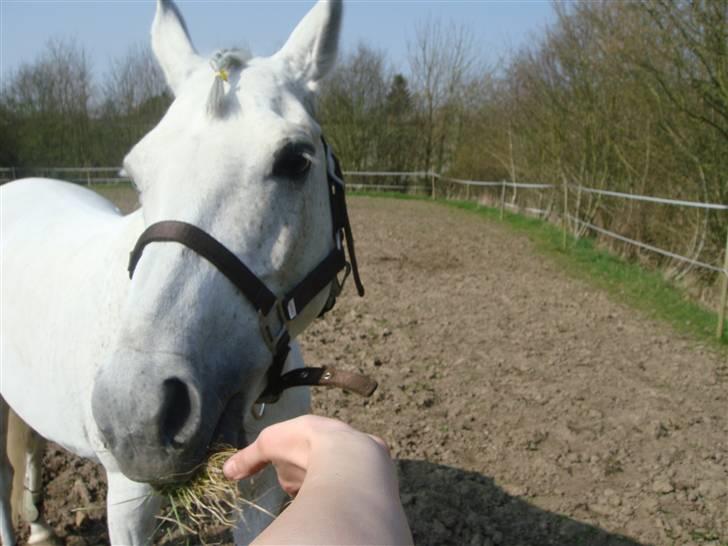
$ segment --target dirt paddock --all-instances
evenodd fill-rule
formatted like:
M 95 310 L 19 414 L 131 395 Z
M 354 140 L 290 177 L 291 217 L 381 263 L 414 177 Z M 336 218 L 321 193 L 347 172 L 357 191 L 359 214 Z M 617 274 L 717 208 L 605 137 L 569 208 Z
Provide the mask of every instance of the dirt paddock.
M 728 544 L 728 365 L 723 356 L 678 335 L 665 325 L 654 323 L 569 275 L 535 251 L 527 237 L 471 214 L 431 203 L 356 197 L 350 205 L 366 298 L 358 299 L 350 285 L 332 314 L 311 326 L 302 339 L 307 361 L 361 370 L 379 380 L 379 389 L 369 401 L 337 391 L 316 391 L 314 412 L 339 417 L 388 440 L 399 469 L 402 498 L 417 544 L 502 545 L 545 545 Z M 102 508 L 105 482 L 99 469 L 50 446 L 46 455 L 46 515 L 69 545 L 107 543 Z

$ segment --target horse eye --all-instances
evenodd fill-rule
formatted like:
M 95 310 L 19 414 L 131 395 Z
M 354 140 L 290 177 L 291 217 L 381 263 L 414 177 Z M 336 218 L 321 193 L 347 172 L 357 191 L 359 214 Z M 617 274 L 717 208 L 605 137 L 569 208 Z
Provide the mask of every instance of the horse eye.
M 307 174 L 311 166 L 311 161 L 306 153 L 291 151 L 281 155 L 275 162 L 273 168 L 273 173 L 275 176 L 291 178 L 301 178 Z

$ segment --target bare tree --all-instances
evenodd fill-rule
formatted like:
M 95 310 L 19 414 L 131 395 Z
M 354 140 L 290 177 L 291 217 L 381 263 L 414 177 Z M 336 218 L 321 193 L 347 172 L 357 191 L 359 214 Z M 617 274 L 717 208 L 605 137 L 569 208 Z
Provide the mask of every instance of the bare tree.
M 320 110 L 322 121 L 326 128 L 328 137 L 336 148 L 348 169 L 367 170 L 380 168 L 384 161 L 384 152 L 386 136 L 385 118 L 386 100 L 391 75 L 383 53 L 360 44 L 355 51 L 344 58 L 337 67 L 335 73 L 331 76 L 320 100 Z
M 147 132 L 160 120 L 171 101 L 163 75 L 148 45 L 135 45 L 130 47 L 124 55 L 109 62 L 105 75 L 97 117 L 108 122 L 98 127 L 99 150 L 97 154 L 105 164 L 119 164 L 124 154 Z
M 87 52 L 74 41 L 54 39 L 48 42 L 44 51 L 34 63 L 22 65 L 9 79 L 2 93 L 3 102 L 7 108 L 22 116 L 25 121 L 18 129 L 20 140 L 24 142 L 26 153 L 31 161 L 82 165 L 88 163 L 88 155 L 84 145 L 89 133 L 89 115 L 92 103 L 93 88 L 90 63 Z
M 410 70 L 414 89 L 420 105 L 423 145 L 422 165 L 427 170 L 442 171 L 452 153 L 452 144 L 462 128 L 463 104 L 463 92 L 470 78 L 475 58 L 472 36 L 465 27 L 452 24 L 446 27 L 438 20 L 431 19 L 417 25 L 414 40 L 408 44 Z
M 136 45 L 129 48 L 123 57 L 112 60 L 107 71 L 107 78 L 103 86 L 104 101 L 117 115 L 130 115 L 149 100 L 164 94 L 167 90 L 165 79 L 148 45 Z

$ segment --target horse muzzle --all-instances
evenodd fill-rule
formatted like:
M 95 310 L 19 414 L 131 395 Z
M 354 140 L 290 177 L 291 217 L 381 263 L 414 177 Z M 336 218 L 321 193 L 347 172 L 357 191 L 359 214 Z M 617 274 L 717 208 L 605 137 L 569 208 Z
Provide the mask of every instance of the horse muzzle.
M 221 425 L 221 417 L 230 413 L 221 399 L 205 393 L 221 392 L 210 385 L 203 385 L 193 372 L 194 367 L 190 361 L 173 354 L 154 355 L 153 362 L 134 352 L 126 358 L 118 354 L 108 366 L 102 367 L 95 381 L 92 398 L 93 415 L 105 444 L 116 460 L 121 471 L 129 478 L 135 481 L 154 483 L 182 482 L 203 459 L 215 434 L 230 438 L 230 432 L 222 429 L 230 427 Z M 235 419 L 228 416 L 224 421 L 232 423 Z

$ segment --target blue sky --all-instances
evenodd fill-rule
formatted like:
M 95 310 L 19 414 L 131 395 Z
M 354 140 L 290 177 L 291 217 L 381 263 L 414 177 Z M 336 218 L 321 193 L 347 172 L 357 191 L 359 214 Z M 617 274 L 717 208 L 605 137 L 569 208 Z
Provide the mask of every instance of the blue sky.
M 548 0 L 517 1 L 451 0 L 349 0 L 345 6 L 343 45 L 346 51 L 362 41 L 385 52 L 396 69 L 407 72 L 407 42 L 413 40 L 415 24 L 431 17 L 453 22 L 471 29 L 478 52 L 487 63 L 495 63 L 500 56 L 529 43 L 554 19 L 552 6 Z M 49 38 L 72 37 L 89 52 L 95 71 L 103 73 L 109 59 L 120 56 L 133 44 L 146 43 L 156 4 L 150 0 L 0 0 L 0 73 L 4 76 L 24 62 L 32 62 Z M 313 0 L 179 0 L 178 4 L 187 22 L 195 46 L 202 53 L 209 53 L 218 48 L 245 45 L 256 55 L 272 54 L 281 46 L 294 26 L 313 4 Z

